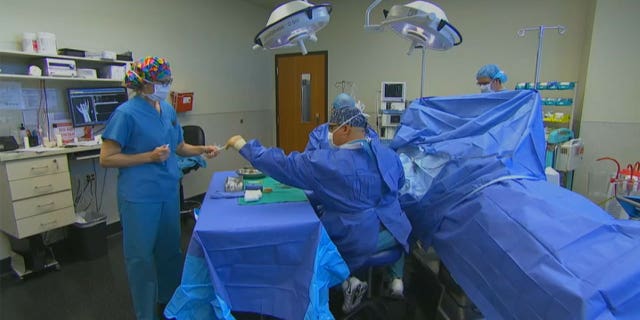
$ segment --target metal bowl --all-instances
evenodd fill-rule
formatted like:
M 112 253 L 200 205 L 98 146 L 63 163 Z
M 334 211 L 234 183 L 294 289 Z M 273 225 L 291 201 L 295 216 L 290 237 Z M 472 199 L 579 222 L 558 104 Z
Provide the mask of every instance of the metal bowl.
M 256 179 L 265 177 L 265 174 L 258 170 L 254 168 L 242 168 L 235 171 L 238 175 L 248 179 Z

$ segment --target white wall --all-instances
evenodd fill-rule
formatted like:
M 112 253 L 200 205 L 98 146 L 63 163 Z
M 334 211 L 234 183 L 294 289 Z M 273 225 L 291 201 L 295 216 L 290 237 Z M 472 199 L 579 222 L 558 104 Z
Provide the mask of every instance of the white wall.
M 31 0 L 4 0 L 0 9 L 0 50 L 20 50 L 22 32 L 48 31 L 56 35 L 58 48 L 70 48 L 94 51 L 110 50 L 118 52 L 133 51 L 135 58 L 151 55 L 166 56 L 171 63 L 174 80 L 173 90 L 195 92 L 194 111 L 179 116 L 182 125 L 195 124 L 202 126 L 208 143 L 224 144 L 229 136 L 236 134 L 259 138 L 266 144 L 273 144 L 275 123 L 274 62 L 273 53 L 250 50 L 256 33 L 263 28 L 270 10 L 241 1 L 197 0 L 181 1 L 153 0 L 124 1 L 70 0 L 49 1 Z M 247 163 L 234 152 L 225 152 L 218 158 L 208 161 L 208 167 L 189 174 L 184 180 L 186 197 L 205 192 L 213 171 L 237 169 Z M 111 222 L 118 220 L 115 198 L 115 171 L 111 170 L 106 181 L 110 183 L 103 207 Z M 59 108 L 64 111 L 66 103 L 63 90 L 66 83 L 53 85 L 59 92 Z M 4 236 L 0 234 L 0 260 L 8 256 L 8 248 Z M 82 175 L 91 166 L 80 166 L 72 175 Z M 24 86 L 38 86 L 35 81 Z M 74 82 L 75 87 L 83 84 Z
M 445 0 L 436 2 L 445 12 L 449 21 L 462 33 L 464 43 L 445 52 L 428 51 L 426 61 L 426 83 L 424 92 L 425 96 L 462 94 L 479 92 L 475 82 L 475 74 L 481 65 L 494 62 L 502 67 L 509 77 L 507 88 L 513 88 L 517 82 L 534 80 L 538 39 L 537 33 L 529 33 L 523 38 L 517 38 L 516 33 L 521 27 L 564 24 L 568 29 L 565 35 L 547 31 L 544 41 L 541 74 L 543 80 L 579 81 L 581 69 L 586 64 L 584 47 L 588 37 L 593 0 L 569 0 L 565 1 L 549 0 L 530 1 L 524 0 Z M 338 91 L 333 87 L 334 83 L 343 80 L 355 81 L 357 86 L 356 93 L 372 112 L 376 103 L 381 80 L 408 81 L 408 97 L 416 98 L 420 91 L 420 52 L 407 56 L 409 42 L 399 37 L 390 30 L 379 33 L 371 33 L 364 31 L 365 12 L 371 1 L 333 1 L 333 11 L 330 24 L 318 33 L 319 42 L 309 45 L 310 50 L 329 50 L 329 70 L 330 100 Z M 371 23 L 379 23 L 382 19 L 382 9 L 388 9 L 394 4 L 407 1 L 384 1 L 372 12 Z
M 638 104 L 640 97 L 639 83 L 640 65 L 637 57 L 640 50 L 637 33 L 640 28 L 640 21 L 636 18 L 640 10 L 640 2 L 635 0 L 598 0 L 594 20 L 584 98 L 581 135 L 585 145 L 584 166 L 576 171 L 575 190 L 587 195 L 587 179 L 589 171 L 606 170 L 606 166 L 596 164 L 595 159 L 606 156 L 616 158 L 623 164 L 640 161 L 640 144 L 637 139 L 640 135 L 640 108 Z M 610 165 L 609 169 L 615 171 L 614 167 Z

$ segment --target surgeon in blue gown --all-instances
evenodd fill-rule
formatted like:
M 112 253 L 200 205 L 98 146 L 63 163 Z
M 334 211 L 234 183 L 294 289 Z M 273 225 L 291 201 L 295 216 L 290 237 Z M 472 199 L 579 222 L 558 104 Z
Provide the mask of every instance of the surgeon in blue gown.
M 327 139 L 332 147 L 303 152 L 293 152 L 287 155 L 281 149 L 263 147 L 258 140 L 245 141 L 241 136 L 234 136 L 229 139 L 226 146 L 234 148 L 256 168 L 282 183 L 307 190 L 312 190 L 324 208 L 323 214 L 320 218 L 328 234 L 352 272 L 359 270 L 370 256 L 376 252 L 400 245 L 408 250 L 407 240 L 411 229 L 410 224 L 398 201 L 398 191 L 404 183 L 404 173 L 399 159 L 396 153 L 376 140 L 370 141 L 364 137 L 368 125 L 364 115 L 356 106 L 333 109 L 328 127 Z M 345 295 L 343 311 L 348 312 L 357 306 L 367 289 L 367 284 L 352 276 L 342 284 Z M 402 295 L 402 273 L 404 265 L 404 257 L 390 267 L 392 294 Z
M 310 151 L 318 149 L 327 149 L 331 147 L 327 137 L 328 137 L 328 124 L 324 123 L 316 127 L 309 135 L 309 139 L 304 151 Z M 353 97 L 345 93 L 339 93 L 334 99 L 332 106 L 332 110 L 348 107 L 356 107 L 356 103 Z M 379 140 L 377 133 L 371 127 L 367 126 L 365 135 L 367 140 Z

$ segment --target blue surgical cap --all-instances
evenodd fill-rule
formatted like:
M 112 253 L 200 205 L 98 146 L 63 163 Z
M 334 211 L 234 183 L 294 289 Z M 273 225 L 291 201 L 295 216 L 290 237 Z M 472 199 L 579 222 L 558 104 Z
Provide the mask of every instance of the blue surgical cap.
M 366 118 L 359 108 L 355 107 L 345 107 L 332 110 L 330 119 L 330 123 L 335 124 L 342 124 L 349 125 L 353 127 L 367 128 L 367 122 Z
M 500 80 L 501 83 L 506 83 L 508 79 L 507 75 L 496 65 L 494 64 L 489 64 L 482 66 L 477 73 L 476 78 L 487 77 L 491 79 L 496 79 Z
M 355 101 L 349 94 L 343 93 L 339 93 L 335 98 L 332 105 L 333 109 L 337 109 L 345 107 L 355 107 Z

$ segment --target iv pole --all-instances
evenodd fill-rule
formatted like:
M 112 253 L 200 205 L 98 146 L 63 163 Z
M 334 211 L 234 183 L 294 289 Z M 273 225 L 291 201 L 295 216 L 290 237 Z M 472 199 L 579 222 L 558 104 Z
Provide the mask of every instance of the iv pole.
M 517 35 L 520 37 L 524 37 L 527 31 L 531 31 L 538 30 L 538 44 L 536 61 L 535 78 L 535 84 L 539 83 L 540 75 L 540 68 L 542 61 L 542 53 L 543 45 L 544 33 L 546 29 L 557 29 L 559 34 L 563 35 L 566 31 L 566 27 L 561 25 L 551 26 L 547 26 L 541 25 L 534 27 L 526 27 L 518 30 Z
M 425 77 L 426 73 L 426 66 L 425 62 L 426 58 L 426 53 L 427 51 L 425 47 L 422 47 L 422 51 L 421 68 L 421 75 L 420 94 L 420 98 L 422 98 L 424 97 L 423 92 Z

